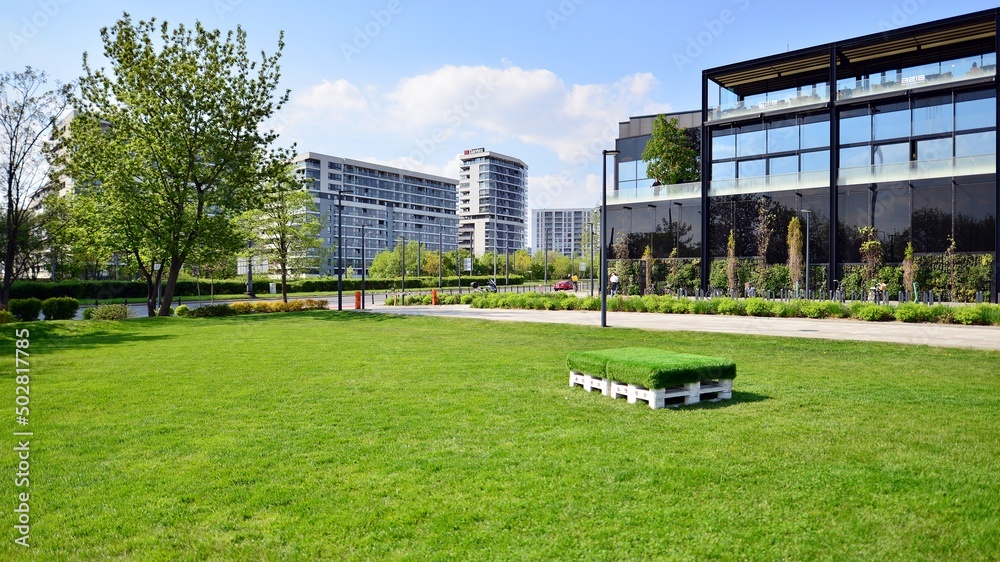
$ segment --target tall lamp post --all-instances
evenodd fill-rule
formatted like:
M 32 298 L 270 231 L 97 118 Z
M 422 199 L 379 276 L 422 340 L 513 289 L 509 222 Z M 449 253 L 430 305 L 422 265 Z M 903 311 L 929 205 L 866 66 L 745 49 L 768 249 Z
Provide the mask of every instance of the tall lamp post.
M 252 240 L 247 240 L 247 280 L 246 284 L 247 288 L 246 292 L 246 296 L 250 298 L 255 298 L 256 296 L 253 289 L 252 266 L 252 255 L 250 251 L 252 247 Z M 159 263 L 155 269 L 159 270 Z
M 656 229 L 656 212 L 657 206 L 653 204 L 647 204 L 647 207 L 652 209 L 653 215 L 653 220 L 652 224 L 653 226 L 650 232 L 650 251 L 652 256 L 653 250 L 653 234 Z
M 337 213 L 338 219 L 337 223 L 338 227 L 337 236 L 338 272 L 338 311 L 342 311 L 342 296 L 343 288 L 342 281 L 344 265 L 343 267 L 343 260 L 342 227 L 342 196 L 345 194 L 352 194 L 353 190 L 337 190 Z
M 593 265 L 594 259 L 594 226 L 592 222 L 589 223 L 590 235 L 590 262 L 588 267 L 590 274 L 590 297 L 593 297 L 594 285 L 594 269 Z
M 805 284 L 806 284 L 805 291 L 805 296 L 808 300 L 809 296 L 810 282 L 809 276 L 810 264 L 809 258 L 810 246 L 810 216 L 813 211 L 806 209 L 800 209 L 799 212 L 805 214 L 806 220 L 806 253 Z
M 602 166 L 603 170 L 602 177 L 602 201 L 600 221 L 601 223 L 601 266 L 600 276 L 601 298 L 601 327 L 607 327 L 606 317 L 607 313 L 607 253 L 608 249 L 607 230 L 607 156 L 617 156 L 620 152 L 617 150 L 603 150 Z
M 361 278 L 361 291 L 362 297 L 361 304 L 361 308 L 365 309 L 366 274 L 366 242 L 365 225 L 362 221 L 361 226 L 361 253 L 362 257 Z

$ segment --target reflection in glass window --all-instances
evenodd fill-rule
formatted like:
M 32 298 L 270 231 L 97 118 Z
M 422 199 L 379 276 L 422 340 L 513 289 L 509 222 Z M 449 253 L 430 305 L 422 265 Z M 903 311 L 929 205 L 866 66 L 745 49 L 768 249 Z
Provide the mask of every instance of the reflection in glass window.
M 912 241 L 916 252 L 942 252 L 946 250 L 949 244 L 948 237 L 952 235 L 952 190 L 949 180 L 947 184 L 918 187 L 912 191 L 912 204 L 913 208 L 912 223 Z
M 871 139 L 871 119 L 867 112 L 867 108 L 863 108 L 859 110 L 849 110 L 842 113 L 839 126 L 840 140 L 840 144 L 850 144 L 862 142 L 869 142 Z
M 914 100 L 912 115 L 912 132 L 913 136 L 951 132 L 953 128 L 953 108 L 950 95 Z
M 630 162 L 623 162 L 619 163 L 619 180 L 621 181 L 636 180 L 636 164 L 635 160 Z
M 736 154 L 736 137 L 731 128 L 719 131 L 713 131 L 712 136 L 712 156 L 713 160 L 718 160 L 735 158 Z
M 955 189 L 955 239 L 957 250 L 961 252 L 991 252 L 995 250 L 995 230 L 996 218 L 993 211 L 996 207 L 996 192 L 992 183 L 977 183 L 973 184 L 959 184 Z
M 853 168 L 867 166 L 871 165 L 871 150 L 870 146 L 860 146 L 862 147 L 846 148 L 840 150 L 840 168 Z
M 805 118 L 803 123 L 800 128 L 801 132 L 801 148 L 804 149 L 825 147 L 829 146 L 830 138 L 830 124 L 828 120 L 824 120 L 811 122 L 813 118 Z
M 751 156 L 764 154 L 766 146 L 766 137 L 761 125 L 751 125 L 741 127 L 737 139 L 737 156 Z
M 798 172 L 798 157 L 793 155 L 784 157 L 772 158 L 769 161 L 769 175 L 773 175 L 794 174 Z
M 901 143 L 877 145 L 874 150 L 873 160 L 875 165 L 891 164 L 908 162 L 910 160 L 909 149 L 909 142 Z
M 647 178 L 647 174 L 648 164 L 647 162 L 641 160 L 637 160 L 636 163 L 637 168 L 636 173 L 636 179 L 643 179 Z
M 955 130 L 965 130 L 990 127 L 996 127 L 996 102 L 993 92 L 977 92 L 961 93 L 956 95 L 955 116 Z
M 873 109 L 872 134 L 874 140 L 880 140 L 898 138 L 905 138 L 910 136 L 910 114 L 908 102 L 897 102 L 895 103 L 883 104 Z
M 921 141 L 917 142 L 917 160 L 921 161 L 925 161 L 945 159 L 952 157 L 952 142 L 949 137 L 944 139 L 936 139 Z
M 819 151 L 804 153 L 800 154 L 801 164 L 801 171 L 806 172 L 830 170 L 830 153 L 827 149 L 823 151 Z
M 757 160 L 748 160 L 739 162 L 739 178 L 757 177 L 765 176 L 765 161 L 761 159 Z
M 989 155 L 996 154 L 996 131 L 989 131 L 980 133 L 963 134 L 955 136 L 955 153 L 956 157 L 983 155 Z
M 712 165 L 712 180 L 728 180 L 735 179 L 736 167 L 735 162 L 714 163 Z
M 775 128 L 773 123 L 771 128 L 767 131 L 767 153 L 773 153 L 786 152 L 798 150 L 799 146 L 799 127 L 796 125 L 776 126 Z

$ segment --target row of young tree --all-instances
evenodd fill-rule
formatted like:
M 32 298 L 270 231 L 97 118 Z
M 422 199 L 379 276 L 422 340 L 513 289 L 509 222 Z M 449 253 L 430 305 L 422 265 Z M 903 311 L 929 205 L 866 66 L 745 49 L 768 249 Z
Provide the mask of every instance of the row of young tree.
M 397 245 L 394 249 L 381 252 L 374 257 L 368 269 L 368 275 L 373 278 L 400 278 L 404 272 L 405 261 L 405 276 L 437 277 L 452 277 L 458 275 L 461 266 L 461 275 L 493 276 L 495 270 L 497 279 L 503 279 L 507 273 L 520 276 L 529 281 L 568 279 L 575 273 L 581 278 L 588 278 L 593 267 L 598 263 L 596 255 L 594 264 L 589 264 L 589 256 L 576 255 L 572 258 L 551 250 L 545 253 L 540 250 L 530 253 L 526 250 L 518 250 L 509 254 L 488 252 L 471 260 L 471 273 L 466 266 L 471 254 L 467 248 L 440 253 L 436 247 L 421 244 L 416 241 L 409 241 L 404 245 Z M 580 272 L 580 263 L 584 263 L 585 272 Z
M 46 269 L 56 274 L 95 275 L 112 263 L 146 281 L 149 314 L 169 315 L 176 282 L 185 266 L 202 264 L 208 271 L 240 252 L 267 255 L 284 280 L 289 270 L 317 257 L 319 222 L 312 199 L 288 164 L 292 149 L 276 148 L 278 134 L 263 125 L 288 101 L 289 92 L 277 93 L 283 39 L 279 36 L 277 50 L 254 61 L 248 53 L 245 32 L 240 27 L 225 34 L 196 23 L 193 29 L 152 20 L 135 22 L 126 14 L 112 26 L 100 30 L 107 65 L 92 65 L 88 53 L 83 53 L 83 74 L 77 83 L 48 88 L 48 76 L 32 69 L 0 75 L 0 117 L 4 189 L 3 276 L 0 307 L 8 303 L 12 281 Z M 162 284 L 164 294 L 157 312 L 157 287 Z

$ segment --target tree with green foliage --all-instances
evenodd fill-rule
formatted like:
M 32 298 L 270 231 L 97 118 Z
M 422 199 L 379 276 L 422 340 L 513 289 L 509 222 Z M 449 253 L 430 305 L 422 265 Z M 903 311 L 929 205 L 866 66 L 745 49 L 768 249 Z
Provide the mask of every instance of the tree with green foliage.
M 22 72 L 5 72 L 0 75 L 0 178 L 3 184 L 1 193 L 4 228 L 0 235 L 0 243 L 3 249 L 3 277 L 0 289 L 0 308 L 6 307 L 10 297 L 10 288 L 14 281 L 30 269 L 30 259 L 25 259 L 24 248 L 31 243 L 33 225 L 38 226 L 37 208 L 48 189 L 53 185 L 48 178 L 50 165 L 46 144 L 55 129 L 55 123 L 67 106 L 69 87 L 57 84 L 53 90 L 46 90 L 47 75 L 28 67 Z
M 258 254 L 267 259 L 272 268 L 276 267 L 280 275 L 283 302 L 287 302 L 287 278 L 289 273 L 302 273 L 314 271 L 319 267 L 317 250 L 322 246 L 319 236 L 321 226 L 313 197 L 304 188 L 302 180 L 289 167 L 284 173 L 268 186 L 263 207 L 244 214 L 243 220 L 249 229 L 247 236 L 251 239 L 256 238 L 254 246 L 258 248 Z
M 729 293 L 731 297 L 735 297 L 737 289 L 736 281 L 737 275 L 736 244 L 735 231 L 730 229 L 727 245 L 727 250 L 726 273 L 728 288 Z
M 274 97 L 280 76 L 278 63 L 284 42 L 279 34 L 277 53 L 252 61 L 247 51 L 246 34 L 241 27 L 224 34 L 206 29 L 197 21 L 193 30 L 181 25 L 171 30 L 166 22 L 159 24 L 153 19 L 136 23 L 126 13 L 114 26 L 100 30 L 110 70 L 92 67 L 86 53 L 79 97 L 72 101 L 76 112 L 65 138 L 65 173 L 74 179 L 86 194 L 96 200 L 105 225 L 114 224 L 116 242 L 133 256 L 147 282 L 148 308 L 152 314 L 156 286 L 167 273 L 159 315 L 169 315 L 178 273 L 199 245 L 208 244 L 235 249 L 241 245 L 233 219 L 245 211 L 262 206 L 263 187 L 282 172 L 290 153 L 273 149 L 277 134 L 260 126 L 285 104 L 289 93 Z
M 912 242 L 908 242 L 904 251 L 904 258 L 902 264 L 903 278 L 904 291 L 913 291 L 919 268 L 918 264 L 914 258 L 914 248 Z M 918 297 L 914 294 L 914 301 Z
M 873 227 L 858 227 L 860 245 L 859 249 L 863 265 L 862 276 L 862 290 L 868 290 L 876 279 L 877 272 L 881 269 L 884 251 L 882 242 L 877 237 L 877 230 Z
M 646 146 L 642 155 L 643 161 L 647 163 L 647 177 L 653 178 L 662 185 L 668 185 L 700 181 L 699 148 L 695 131 L 690 132 L 679 126 L 676 118 L 667 119 L 665 115 L 660 114 L 653 121 L 652 135 Z

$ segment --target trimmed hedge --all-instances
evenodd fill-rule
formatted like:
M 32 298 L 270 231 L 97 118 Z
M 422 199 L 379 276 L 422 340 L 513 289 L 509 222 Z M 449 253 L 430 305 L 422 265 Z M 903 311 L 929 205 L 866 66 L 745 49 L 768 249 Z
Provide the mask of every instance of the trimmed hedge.
M 571 370 L 588 374 L 592 376 L 599 376 L 624 383 L 644 386 L 651 389 L 666 388 L 688 383 L 721 379 L 734 379 L 736 375 L 736 366 L 733 361 L 723 358 L 680 353 L 652 348 L 633 347 L 614 349 L 572 352 L 567 357 L 567 365 Z
M 17 321 L 37 321 L 42 308 L 42 302 L 39 298 L 33 298 L 15 299 L 8 300 L 8 309 Z
M 71 320 L 75 317 L 80 305 L 77 299 L 70 297 L 53 297 L 43 301 L 41 309 L 46 320 Z

